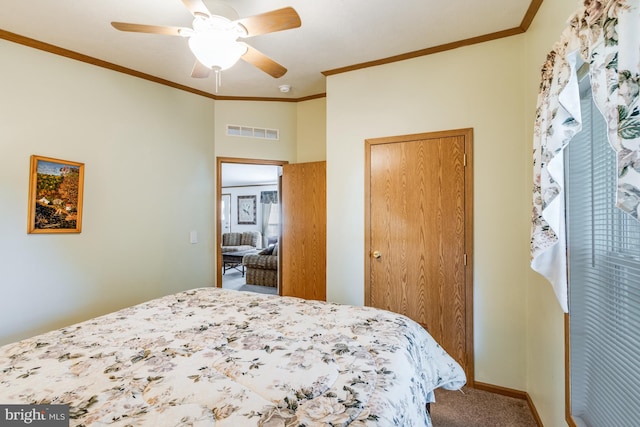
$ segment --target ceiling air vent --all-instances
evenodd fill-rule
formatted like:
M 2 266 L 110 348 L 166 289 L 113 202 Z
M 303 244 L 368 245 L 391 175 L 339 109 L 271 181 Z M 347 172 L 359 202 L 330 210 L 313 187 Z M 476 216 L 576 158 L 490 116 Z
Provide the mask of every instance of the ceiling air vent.
M 260 128 L 235 125 L 227 125 L 227 135 L 230 136 L 243 137 L 264 139 L 273 140 L 279 140 L 279 131 L 275 129 Z

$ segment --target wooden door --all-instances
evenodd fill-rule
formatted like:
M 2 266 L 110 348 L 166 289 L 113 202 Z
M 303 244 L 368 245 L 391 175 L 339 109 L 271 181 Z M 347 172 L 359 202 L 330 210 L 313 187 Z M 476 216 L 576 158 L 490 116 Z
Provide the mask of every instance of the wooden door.
M 473 384 L 472 275 L 472 176 L 471 165 L 472 129 L 366 140 L 367 170 L 366 248 L 365 300 L 368 305 L 403 314 L 421 324 L 466 371 L 469 385 Z
M 282 238 L 280 247 L 281 275 L 281 295 L 294 296 L 307 299 L 326 300 L 326 161 L 309 163 L 289 164 L 283 166 L 282 183 Z

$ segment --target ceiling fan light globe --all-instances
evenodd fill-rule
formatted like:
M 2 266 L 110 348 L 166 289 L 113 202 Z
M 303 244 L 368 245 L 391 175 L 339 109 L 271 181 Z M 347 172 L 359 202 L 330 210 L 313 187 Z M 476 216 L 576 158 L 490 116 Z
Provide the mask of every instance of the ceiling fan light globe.
M 201 34 L 196 34 L 189 38 L 189 47 L 198 61 L 207 67 L 211 69 L 225 70 L 234 65 L 247 50 L 245 45 L 227 37 L 220 37 L 218 33 L 205 33 Z

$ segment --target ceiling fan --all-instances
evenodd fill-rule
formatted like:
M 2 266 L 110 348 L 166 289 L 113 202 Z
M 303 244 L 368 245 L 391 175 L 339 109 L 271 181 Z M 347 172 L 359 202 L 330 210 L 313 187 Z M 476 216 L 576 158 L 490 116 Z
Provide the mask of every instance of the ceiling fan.
M 279 78 L 286 73 L 287 69 L 240 39 L 300 27 L 302 23 L 297 12 L 291 6 L 232 21 L 226 17 L 211 13 L 202 0 L 181 0 L 194 18 L 192 28 L 138 24 L 119 22 L 110 22 L 113 27 L 121 31 L 146 33 L 179 36 L 188 38 L 189 47 L 196 59 L 191 75 L 195 78 L 207 78 L 213 70 L 216 77 L 216 92 L 220 83 L 220 71 L 227 69 L 234 65 L 240 58 L 275 78 Z

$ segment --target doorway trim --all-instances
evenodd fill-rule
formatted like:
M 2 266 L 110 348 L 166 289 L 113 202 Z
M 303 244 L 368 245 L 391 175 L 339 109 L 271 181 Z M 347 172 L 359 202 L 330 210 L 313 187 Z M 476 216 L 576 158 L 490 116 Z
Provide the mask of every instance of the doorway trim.
M 289 163 L 288 161 L 276 160 L 255 159 L 226 157 L 216 157 L 216 197 L 215 208 L 216 228 L 215 275 L 215 287 L 222 288 L 222 253 L 221 244 L 222 240 L 221 219 L 221 213 L 219 208 L 222 202 L 222 163 L 228 163 L 262 165 L 282 166 Z

